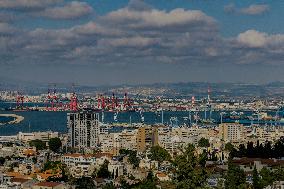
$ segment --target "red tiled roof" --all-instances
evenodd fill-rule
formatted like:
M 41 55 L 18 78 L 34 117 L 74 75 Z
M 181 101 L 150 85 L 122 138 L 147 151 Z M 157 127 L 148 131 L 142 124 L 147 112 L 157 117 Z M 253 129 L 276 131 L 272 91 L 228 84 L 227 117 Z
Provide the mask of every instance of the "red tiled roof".
M 97 158 L 98 158 L 106 156 L 107 157 L 112 158 L 112 155 L 109 153 L 97 153 L 93 155 Z
M 284 160 L 274 159 L 269 159 L 253 158 L 241 158 L 239 159 L 234 159 L 233 162 L 235 164 L 245 165 L 249 164 L 253 164 L 255 160 L 256 161 L 260 161 L 262 164 L 266 164 L 270 166 L 283 165 L 284 165 Z
M 29 181 L 31 179 L 17 178 L 11 178 L 11 182 L 15 182 L 22 183 Z
M 164 173 L 157 173 L 156 176 L 159 177 L 165 177 L 168 176 Z
M 52 182 L 39 182 L 41 183 L 37 183 L 36 186 L 41 186 L 50 187 L 54 187 L 59 185 L 62 183 Z

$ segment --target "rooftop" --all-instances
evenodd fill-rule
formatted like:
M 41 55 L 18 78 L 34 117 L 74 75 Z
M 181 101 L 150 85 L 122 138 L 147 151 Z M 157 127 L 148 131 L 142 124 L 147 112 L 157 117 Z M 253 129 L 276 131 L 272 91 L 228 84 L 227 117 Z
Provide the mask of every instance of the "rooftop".
M 61 185 L 61 183 L 51 182 L 41 182 L 34 185 L 39 186 L 52 187 L 54 187 L 60 185 Z

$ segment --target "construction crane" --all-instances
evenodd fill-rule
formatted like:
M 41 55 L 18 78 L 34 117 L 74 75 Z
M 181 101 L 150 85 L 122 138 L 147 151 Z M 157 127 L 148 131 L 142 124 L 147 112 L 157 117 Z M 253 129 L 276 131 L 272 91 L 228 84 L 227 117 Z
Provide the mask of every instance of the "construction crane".
M 17 92 L 16 108 L 17 109 L 21 109 L 21 111 L 24 107 L 23 103 L 24 105 L 24 96 L 19 92 Z
M 72 87 L 72 94 L 70 99 L 70 103 L 69 107 L 70 105 L 70 110 L 73 111 L 78 111 L 78 100 L 77 96 L 75 92 L 75 85 L 73 82 Z
M 46 110 L 49 111 L 56 111 L 58 110 L 59 98 L 57 94 L 56 85 L 55 83 L 50 83 L 48 89 L 48 93 L 46 99 Z M 51 89 L 52 88 L 54 89 Z

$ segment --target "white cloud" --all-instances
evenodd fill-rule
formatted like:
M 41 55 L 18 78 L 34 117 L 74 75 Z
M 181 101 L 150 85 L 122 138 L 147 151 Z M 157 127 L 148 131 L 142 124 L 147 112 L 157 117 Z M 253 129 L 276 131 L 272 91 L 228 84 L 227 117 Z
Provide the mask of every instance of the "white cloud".
M 131 28 L 135 29 L 136 28 L 146 28 L 148 27 L 153 28 L 172 27 L 176 27 L 181 26 L 183 27 L 196 24 L 197 26 L 202 25 L 209 25 L 207 24 L 214 25 L 216 21 L 211 17 L 208 16 L 201 11 L 197 10 L 187 10 L 179 8 L 174 9 L 169 12 L 164 11 L 155 9 L 149 10 L 136 11 L 128 8 L 124 8 L 116 11 L 111 12 L 103 18 L 111 23 L 126 25 Z
M 73 1 L 61 7 L 53 7 L 45 9 L 44 11 L 39 14 L 41 15 L 49 18 L 56 19 L 73 19 L 81 17 L 89 14 L 92 13 L 93 9 L 93 8 L 86 3 L 84 2 Z
M 0 8 L 11 9 L 32 9 L 43 8 L 50 5 L 63 1 L 61 0 L 1 0 L 0 3 Z
M 231 4 L 233 3 L 224 6 L 224 11 L 228 13 L 236 13 L 248 15 L 259 15 L 264 14 L 264 13 L 269 11 L 270 10 L 270 6 L 266 4 L 253 4 L 247 7 L 241 8 L 236 7 L 235 4 Z
M 254 4 L 252 5 L 248 6 L 250 7 L 240 9 L 240 12 L 244 14 L 253 15 L 259 15 L 264 13 L 268 11 L 269 11 L 270 7 L 267 5 L 263 4 L 259 5 Z
M 75 33 L 81 35 L 97 35 L 114 36 L 119 36 L 123 35 L 121 31 L 116 28 L 110 27 L 112 28 L 109 28 L 102 26 L 102 24 L 97 23 L 93 21 L 87 23 L 82 25 L 76 26 L 70 29 Z
M 239 34 L 237 38 L 238 42 L 240 42 L 240 43 L 248 46 L 249 47 L 264 47 L 266 45 L 267 39 L 267 34 L 265 33 L 259 32 L 255 30 L 249 30 Z
M 266 33 L 257 31 L 255 30 L 248 30 L 244 32 L 239 34 L 237 38 L 237 40 L 239 43 L 244 45 L 248 47 L 257 48 L 268 48 L 272 49 L 278 47 L 284 47 L 284 34 L 272 34 L 270 35 Z
M 159 40 L 154 38 L 143 37 L 139 36 L 135 36 L 135 37 L 122 38 L 112 39 L 106 39 L 100 40 L 98 45 L 104 45 L 116 47 L 130 47 L 136 48 L 152 46 L 153 45 L 158 44 Z
M 279 63 L 284 53 L 284 34 L 271 34 L 265 33 L 255 30 L 248 30 L 232 38 L 223 38 L 218 31 L 218 23 L 211 17 L 200 11 L 195 10 L 175 9 L 170 11 L 166 11 L 150 8 L 143 4 L 136 4 L 133 0 L 131 6 L 113 11 L 97 18 L 84 24 L 62 29 L 48 29 L 38 28 L 31 31 L 20 31 L 19 35 L 15 35 L 15 28 L 8 24 L 0 24 L 0 34 L 5 34 L 3 38 L 0 38 L 0 44 L 1 54 L 10 54 L 14 62 L 30 62 L 35 60 L 38 62 L 60 62 L 64 64 L 71 62 L 77 62 L 121 64 L 140 63 L 146 62 L 157 63 L 205 64 L 215 63 L 234 64 L 243 64 L 275 62 Z M 54 10 L 68 7 L 69 11 L 63 10 L 57 11 L 52 16 L 66 19 L 73 18 L 69 13 L 75 7 L 81 7 L 82 3 L 75 2 L 55 8 L 47 8 L 46 10 Z M 79 8 L 80 11 L 73 11 L 78 17 L 83 9 Z

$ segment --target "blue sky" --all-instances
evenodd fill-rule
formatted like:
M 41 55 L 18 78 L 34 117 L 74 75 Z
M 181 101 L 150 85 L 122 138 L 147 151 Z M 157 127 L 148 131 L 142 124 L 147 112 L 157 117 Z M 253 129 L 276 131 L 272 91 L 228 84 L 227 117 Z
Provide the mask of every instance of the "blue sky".
M 276 81 L 284 81 L 284 42 L 283 1 L 254 1 L 250 0 L 230 1 L 190 0 L 90 0 L 79 1 L 65 0 L 1 0 L 0 5 L 0 73 L 2 78 L 28 81 L 51 82 L 74 82 L 91 85 L 107 84 L 173 82 L 185 81 L 262 83 Z
M 241 32 L 253 28 L 257 30 L 269 33 L 275 33 L 284 32 L 284 24 L 279 22 L 284 15 L 283 11 L 284 7 L 284 1 L 254 1 L 250 0 L 232 1 L 218 1 L 200 0 L 202 1 L 194 0 L 145 0 L 144 2 L 157 9 L 170 11 L 171 9 L 182 8 L 192 10 L 201 10 L 208 15 L 213 17 L 219 21 L 220 26 L 220 30 L 224 36 L 231 36 L 236 35 Z M 127 6 L 129 0 L 119 0 L 115 1 L 111 0 L 85 0 L 88 4 L 94 8 L 94 13 L 84 18 L 73 20 L 65 20 L 64 22 L 51 20 L 39 18 L 30 18 L 27 20 L 33 20 L 26 23 L 18 23 L 21 27 L 36 28 L 40 26 L 46 28 L 65 28 L 74 25 L 86 22 L 89 20 L 95 19 L 99 15 L 104 15 L 110 12 Z M 248 7 L 251 5 L 269 5 L 270 11 L 259 15 L 258 16 L 241 14 L 229 14 L 224 11 L 224 7 L 231 4 L 235 5 L 238 9 Z M 72 2 L 72 0 L 68 0 L 67 2 Z

